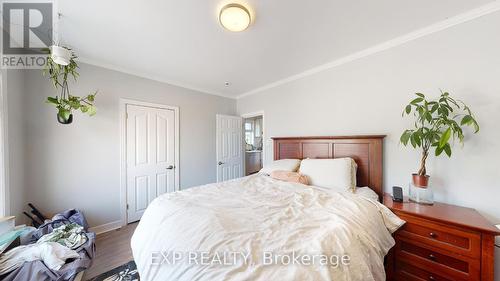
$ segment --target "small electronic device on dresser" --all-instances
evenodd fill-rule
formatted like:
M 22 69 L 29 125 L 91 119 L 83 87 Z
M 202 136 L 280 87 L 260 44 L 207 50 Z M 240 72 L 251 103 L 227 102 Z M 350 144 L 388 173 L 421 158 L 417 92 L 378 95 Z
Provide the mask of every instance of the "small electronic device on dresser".
M 387 280 L 443 280 L 452 281 L 457 280 L 494 281 L 494 265 L 495 237 L 500 235 L 500 230 L 489 222 L 474 209 L 435 202 L 434 205 L 423 205 L 412 202 L 396 202 L 390 194 L 384 194 L 384 204 L 406 222 L 399 230 L 394 233 L 396 244 L 387 256 L 386 265 Z
M 393 187 L 393 201 L 399 202 L 403 202 L 403 191 L 402 187 L 394 186 Z

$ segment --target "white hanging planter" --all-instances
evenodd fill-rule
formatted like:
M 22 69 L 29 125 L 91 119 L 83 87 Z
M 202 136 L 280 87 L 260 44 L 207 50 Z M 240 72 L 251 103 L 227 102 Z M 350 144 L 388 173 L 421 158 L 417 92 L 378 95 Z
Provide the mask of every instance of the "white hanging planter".
M 51 48 L 51 57 L 54 62 L 61 65 L 68 65 L 70 62 L 72 54 L 71 50 L 67 49 L 67 48 L 55 45 L 53 45 L 49 48 Z

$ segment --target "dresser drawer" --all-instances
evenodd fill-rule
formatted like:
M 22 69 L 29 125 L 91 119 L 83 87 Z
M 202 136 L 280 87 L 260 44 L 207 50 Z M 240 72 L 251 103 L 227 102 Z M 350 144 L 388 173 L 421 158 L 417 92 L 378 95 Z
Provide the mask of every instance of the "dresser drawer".
M 396 269 L 395 276 L 397 281 L 455 281 L 451 278 L 447 278 L 418 267 L 410 264 L 403 261 L 398 260 L 396 263 Z
M 410 265 L 424 270 L 430 273 L 439 273 L 435 275 L 443 276 L 452 280 L 480 280 L 480 264 L 479 259 L 475 259 L 447 252 L 441 249 L 432 247 L 428 245 L 413 241 L 401 236 L 398 236 L 395 251 L 396 260 L 400 260 Z
M 441 224 L 414 217 L 398 214 L 401 218 L 407 222 L 397 233 L 397 234 L 408 238 L 414 241 L 418 241 L 426 244 L 462 255 L 464 255 L 475 258 L 479 258 L 481 251 L 481 237 L 479 233 L 446 226 Z

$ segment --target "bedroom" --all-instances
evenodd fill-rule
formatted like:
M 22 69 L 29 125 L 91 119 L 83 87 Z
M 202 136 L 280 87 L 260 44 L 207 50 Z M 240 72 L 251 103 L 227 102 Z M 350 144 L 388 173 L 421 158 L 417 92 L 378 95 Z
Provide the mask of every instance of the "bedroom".
M 136 138 L 126 133 L 140 122 L 141 113 L 156 114 L 169 122 L 153 131 L 168 131 L 167 138 L 148 134 L 148 138 L 164 143 L 163 149 L 150 155 L 175 155 L 162 163 L 163 199 L 173 194 L 207 196 L 202 186 L 245 175 L 245 137 L 224 140 L 222 122 L 238 124 L 242 119 L 262 115 L 261 160 L 265 168 L 280 158 L 276 137 L 314 137 L 326 145 L 297 151 L 285 158 L 337 158 L 333 137 L 351 136 L 350 142 L 359 142 L 359 136 L 383 136 L 380 163 L 358 163 L 358 174 L 379 171 L 381 193 L 393 194 L 393 186 L 400 186 L 406 199 L 410 194 L 413 173 L 419 172 L 421 151 L 399 141 L 404 130 L 413 129 L 413 110 L 410 115 L 400 116 L 410 102 L 423 93 L 428 100 L 438 99 L 442 90 L 470 107 L 480 127 L 479 133 L 465 123 L 463 145 L 451 139 L 452 156 L 436 156 L 434 146 L 427 160 L 427 173 L 435 204 L 428 206 L 404 201 L 403 206 L 416 206 L 430 214 L 425 220 L 441 225 L 454 222 L 453 218 L 440 219 L 439 203 L 472 208 L 494 231 L 494 225 L 500 224 L 499 184 L 494 180 L 499 172 L 500 135 L 496 125 L 500 119 L 500 2 L 492 1 L 153 1 L 139 4 L 137 1 L 57 1 L 52 3 L 52 41 L 41 45 L 69 47 L 76 58 L 79 74 L 76 81 L 70 76 L 68 82 L 71 93 L 80 98 L 98 91 L 93 103 L 96 115 L 74 110 L 71 125 L 58 122 L 58 107 L 47 103 L 47 97 L 61 96 L 61 86 L 57 90 L 39 66 L 6 66 L 4 58 L 17 54 L 7 54 L 4 41 L 0 105 L 1 142 L 0 216 L 15 216 L 15 225 L 32 224 L 23 212 L 31 213 L 30 202 L 48 218 L 69 209 L 81 210 L 92 232 L 97 233 L 96 252 L 91 266 L 85 270 L 82 280 L 99 278 L 137 259 L 130 244 L 136 222 L 157 194 L 139 193 L 132 196 L 127 187 L 148 184 L 140 179 L 129 184 L 128 155 L 141 155 L 126 145 Z M 500 280 L 500 249 L 491 240 L 483 241 L 482 235 L 470 239 L 484 243 L 485 249 L 473 254 L 456 251 L 447 246 L 431 250 L 453 259 L 444 259 L 456 267 L 434 266 L 412 255 L 412 267 L 425 265 L 425 276 L 413 280 Z M 241 4 L 243 20 L 248 15 L 247 29 L 235 32 L 223 26 L 220 15 L 226 4 Z M 242 153 L 233 158 L 225 158 L 221 145 L 226 140 Z M 464 217 L 463 225 L 451 227 L 469 233 L 475 226 Z M 7 35 L 22 43 L 24 38 L 13 26 Z M 200 277 L 201 280 L 223 280 L 216 272 Z M 217 210 L 217 204 L 228 203 L 226 196 L 208 209 Z M 4 4 L 15 2 L 29 5 L 39 1 L 3 1 Z M 136 125 L 127 122 L 134 113 L 139 121 Z M 461 275 L 453 275 L 458 267 L 467 272 Z M 403 271 L 400 263 L 391 267 L 397 272 Z M 179 276 L 170 280 L 190 280 L 189 276 Z M 481 258 L 479 253 L 489 253 L 490 258 Z M 146 266 L 136 268 L 147 275 Z M 234 194 L 235 200 L 248 198 Z M 309 237 L 301 237 L 300 241 L 308 241 Z M 241 218 L 251 220 L 246 213 Z

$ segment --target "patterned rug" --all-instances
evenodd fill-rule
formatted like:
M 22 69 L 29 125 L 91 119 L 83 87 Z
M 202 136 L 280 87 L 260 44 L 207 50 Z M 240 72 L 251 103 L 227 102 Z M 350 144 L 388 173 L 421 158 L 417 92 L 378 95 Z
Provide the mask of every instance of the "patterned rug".
M 91 281 L 139 281 L 139 275 L 137 271 L 135 261 L 131 261 L 127 263 L 111 270 L 100 275 L 90 280 Z

